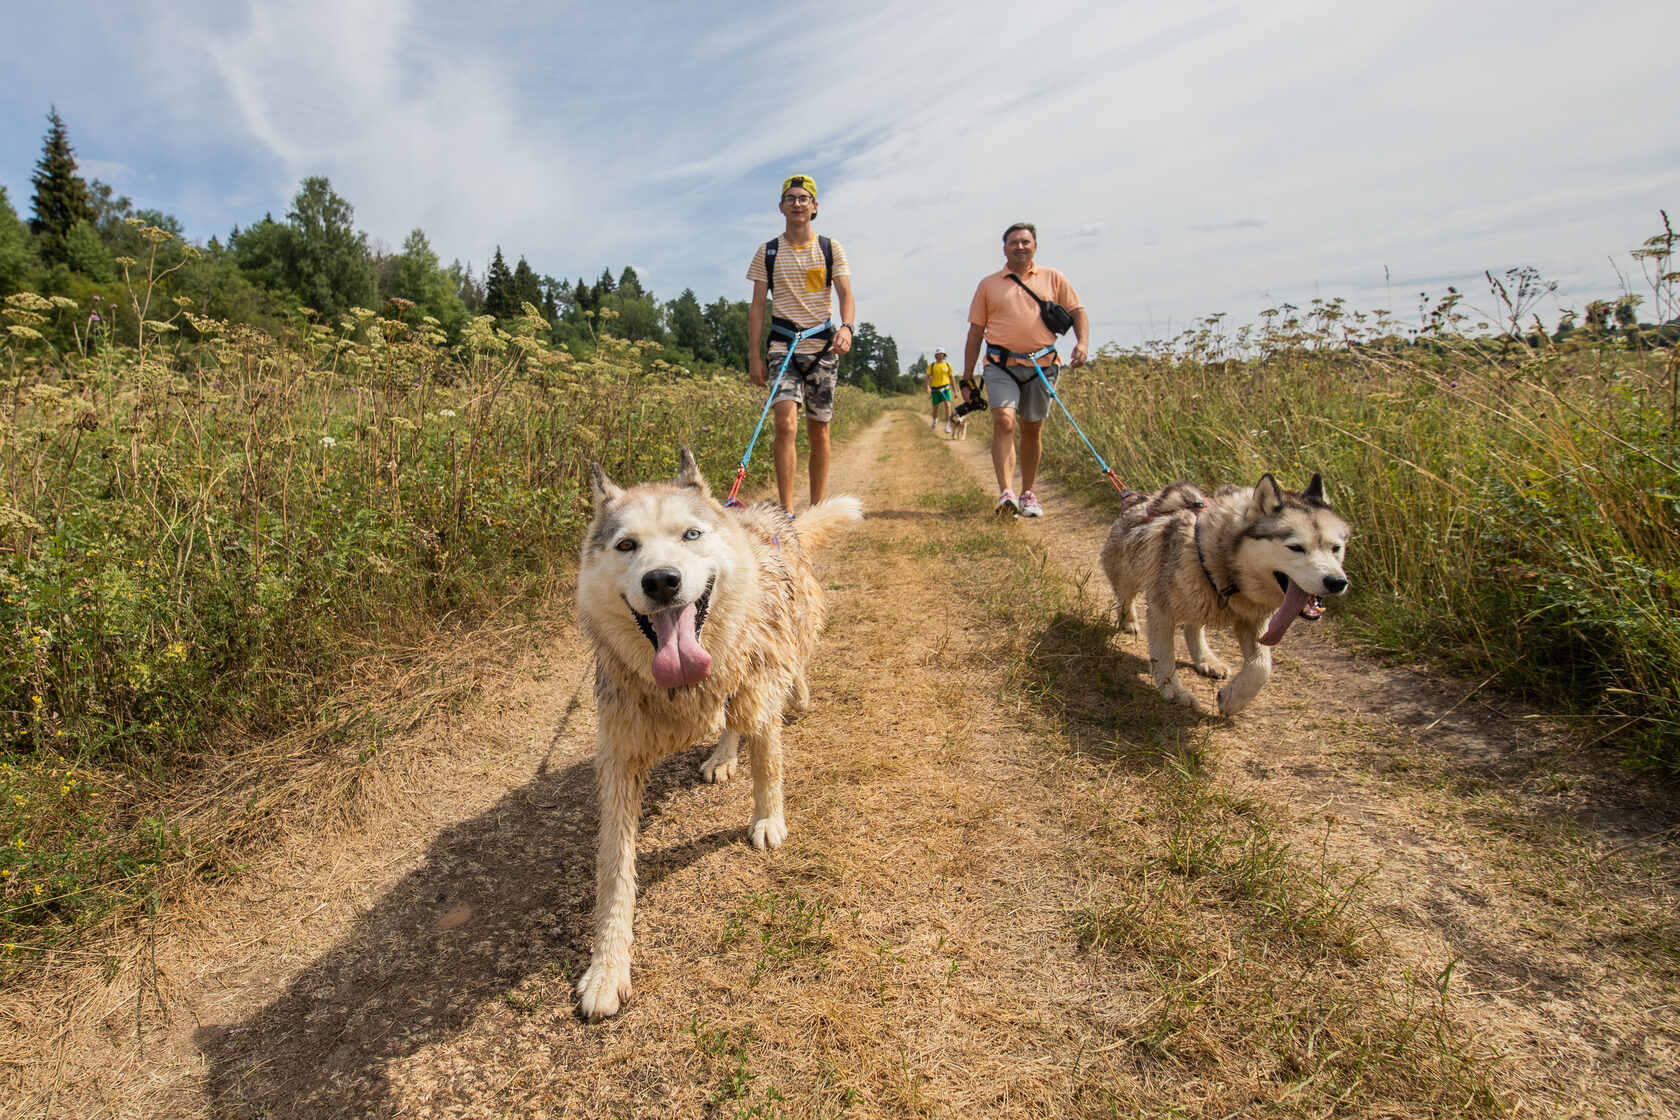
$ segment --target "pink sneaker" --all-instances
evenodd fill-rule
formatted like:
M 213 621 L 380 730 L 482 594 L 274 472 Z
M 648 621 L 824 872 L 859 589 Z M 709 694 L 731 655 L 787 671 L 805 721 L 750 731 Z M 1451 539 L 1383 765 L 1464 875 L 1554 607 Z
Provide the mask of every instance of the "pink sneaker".
M 1027 490 L 1022 493 L 1020 500 L 1020 515 L 1029 518 L 1043 516 L 1044 512 L 1033 491 Z

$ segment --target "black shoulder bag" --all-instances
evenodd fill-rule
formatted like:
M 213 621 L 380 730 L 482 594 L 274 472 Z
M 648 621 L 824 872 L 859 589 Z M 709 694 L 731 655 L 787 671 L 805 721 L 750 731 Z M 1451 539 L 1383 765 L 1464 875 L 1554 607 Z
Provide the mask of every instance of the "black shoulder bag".
M 1016 275 L 1011 271 L 1010 278 L 1032 297 L 1038 305 L 1042 322 L 1058 337 L 1073 327 L 1074 321 L 1072 314 L 1059 303 L 1042 299 Z

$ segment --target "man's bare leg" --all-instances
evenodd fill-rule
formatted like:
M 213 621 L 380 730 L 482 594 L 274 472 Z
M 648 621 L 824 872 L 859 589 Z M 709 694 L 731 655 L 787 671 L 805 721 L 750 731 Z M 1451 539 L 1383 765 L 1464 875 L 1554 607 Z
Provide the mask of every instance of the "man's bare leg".
M 812 506 L 820 503 L 825 496 L 830 460 L 830 426 L 828 422 L 807 418 L 807 432 L 809 443 L 808 471 Z
M 1019 453 L 1023 492 L 1033 490 L 1042 453 L 1041 432 L 1043 421 L 1034 422 L 1020 421 L 1020 449 Z
M 1014 439 L 1016 428 L 1016 410 L 1011 408 L 997 408 L 992 411 L 993 423 L 991 454 L 1000 492 L 1011 488 L 1016 458 Z
M 794 493 L 797 465 L 797 451 L 796 444 L 798 403 L 790 399 L 776 402 L 772 408 L 774 429 L 773 456 L 779 499 L 788 512 L 793 512 Z M 826 443 L 824 453 L 824 469 L 826 474 Z M 812 467 L 816 467 L 814 454 Z

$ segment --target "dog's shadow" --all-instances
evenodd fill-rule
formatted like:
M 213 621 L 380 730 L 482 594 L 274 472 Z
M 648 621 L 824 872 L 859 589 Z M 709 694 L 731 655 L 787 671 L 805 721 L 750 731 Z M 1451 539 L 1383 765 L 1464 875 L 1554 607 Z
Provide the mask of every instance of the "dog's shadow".
M 597 814 L 594 766 L 586 762 L 539 774 L 485 812 L 440 834 L 421 865 L 390 889 L 341 940 L 290 981 L 282 992 L 242 1023 L 201 1027 L 196 1040 L 209 1060 L 209 1087 L 216 1115 L 331 1117 L 377 1115 L 388 1105 L 388 1070 L 422 1047 L 445 1043 L 469 1026 L 486 1002 L 501 997 L 516 1005 L 526 987 L 554 1000 L 571 999 L 571 985 L 586 963 L 592 932 Z M 743 831 L 732 827 L 637 859 L 641 890 L 718 849 L 743 842 Z M 665 759 L 650 775 L 644 804 L 654 811 L 676 791 L 692 786 L 705 748 L 694 748 Z
M 1027 644 L 1028 694 L 1059 716 L 1073 743 L 1081 749 L 1108 756 L 1153 755 L 1178 749 L 1194 739 L 1204 719 L 1200 714 L 1162 699 L 1150 683 L 1148 656 L 1142 638 L 1117 634 L 1112 614 L 1065 610 L 1054 613 Z

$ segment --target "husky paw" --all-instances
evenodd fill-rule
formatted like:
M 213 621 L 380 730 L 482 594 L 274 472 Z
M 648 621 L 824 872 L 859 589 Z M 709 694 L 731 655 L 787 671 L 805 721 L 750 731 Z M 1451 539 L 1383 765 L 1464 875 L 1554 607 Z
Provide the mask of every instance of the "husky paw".
M 779 813 L 769 817 L 754 821 L 750 828 L 750 839 L 755 848 L 765 850 L 778 848 L 786 839 L 788 832 L 784 817 Z
M 1131 636 L 1137 636 L 1140 632 L 1140 628 L 1135 618 L 1125 618 L 1120 621 L 1119 626 L 1119 632 L 1124 635 Z
M 1212 679 L 1221 680 L 1229 678 L 1231 674 L 1230 668 L 1215 657 L 1210 657 L 1202 661 L 1193 663 L 1193 668 L 1198 674 Z
M 1233 716 L 1248 706 L 1254 698 L 1252 695 L 1243 696 L 1236 691 L 1235 682 L 1220 689 L 1218 693 L 1218 709 L 1221 716 Z
M 700 767 L 701 778 L 708 783 L 721 784 L 728 782 L 735 776 L 739 767 L 738 755 L 732 753 L 720 758 L 721 752 L 715 752 Z
M 1159 687 L 1160 696 L 1168 700 L 1198 711 L 1202 708 L 1195 696 L 1174 679 Z
M 589 966 L 578 984 L 579 1009 L 588 1022 L 594 1023 L 616 1014 L 632 993 L 628 964 L 615 965 L 597 961 Z

